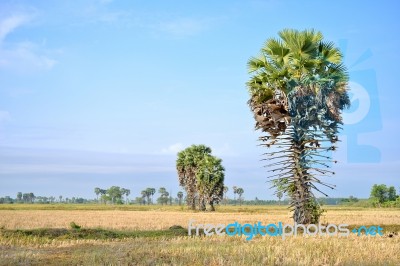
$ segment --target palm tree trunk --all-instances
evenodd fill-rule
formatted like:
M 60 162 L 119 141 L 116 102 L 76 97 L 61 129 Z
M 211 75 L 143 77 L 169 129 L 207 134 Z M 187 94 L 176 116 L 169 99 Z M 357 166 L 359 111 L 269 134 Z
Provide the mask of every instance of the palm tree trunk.
M 210 204 L 210 211 L 215 211 L 215 209 L 213 201 L 212 201 L 208 204 Z
M 192 210 L 195 210 L 196 208 L 195 192 L 190 189 L 189 190 L 187 193 L 187 203 L 188 207 Z
M 199 199 L 199 208 L 201 211 L 205 211 L 206 209 L 205 199 L 204 198 L 200 198 L 202 199 Z
M 293 141 L 293 154 L 294 164 L 293 173 L 295 192 L 292 196 L 294 205 L 294 212 L 293 217 L 295 222 L 299 224 L 308 224 L 312 222 L 312 210 L 310 207 L 312 196 L 310 192 L 311 189 L 308 180 L 309 176 L 306 167 L 306 151 L 304 143 L 302 137 L 298 138 L 304 132 L 298 132 L 295 127 L 294 132 L 293 131 L 296 140 Z

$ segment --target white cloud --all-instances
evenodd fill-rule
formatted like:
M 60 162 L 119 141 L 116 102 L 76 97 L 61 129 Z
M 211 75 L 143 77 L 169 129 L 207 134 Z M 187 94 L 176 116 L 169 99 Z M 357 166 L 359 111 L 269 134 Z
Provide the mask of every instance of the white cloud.
M 213 154 L 217 155 L 218 156 L 236 156 L 237 154 L 233 151 L 231 147 L 228 143 L 224 143 L 224 145 L 216 148 L 213 148 Z
M 161 153 L 166 154 L 176 154 L 180 151 L 184 149 L 184 147 L 182 143 L 176 143 L 171 145 L 167 148 L 165 148 L 161 150 Z
M 64 150 L 25 148 L 5 147 L 0 145 L 0 177 L 5 174 L 62 174 L 75 173 L 112 174 L 157 173 L 170 173 L 175 171 L 174 164 L 174 157 L 163 155 L 127 154 L 123 154 L 96 152 Z
M 0 44 L 3 42 L 4 38 L 16 28 L 22 25 L 28 21 L 30 20 L 30 18 L 24 15 L 16 15 L 4 19 L 1 21 L 0 22 Z
M 19 72 L 29 72 L 35 70 L 47 70 L 52 68 L 56 64 L 56 60 L 49 58 L 47 54 L 47 51 L 40 46 L 30 42 L 24 42 L 10 43 L 6 42 L 7 36 L 18 28 L 26 24 L 32 20 L 32 16 L 20 14 L 18 15 L 14 15 L 4 18 L 0 18 L 0 69 L 4 69 Z
M 80 173 L 107 174 L 139 173 L 158 173 L 173 172 L 175 169 L 171 166 L 136 166 L 116 165 L 112 166 L 108 165 L 107 166 L 99 165 L 90 165 L 68 164 L 58 163 L 60 164 L 29 164 L 25 163 L 21 164 L 13 163 L 15 164 L 6 164 L 2 165 L 0 174 L 37 174 L 44 173 L 57 174 Z
M 205 19 L 183 18 L 178 18 L 178 19 L 167 21 L 160 22 L 157 26 L 157 28 L 160 32 L 165 33 L 174 37 L 186 37 L 195 35 L 201 32 L 206 30 L 210 27 L 211 23 L 211 19 Z
M 6 50 L 0 49 L 2 55 L 0 59 L 0 68 L 4 68 L 14 70 L 20 72 L 27 72 L 31 70 L 47 70 L 52 68 L 57 62 L 56 60 L 50 58 L 43 54 L 41 54 L 40 48 L 32 43 L 20 43 L 15 45 L 14 45 L 12 49 L 8 49 Z

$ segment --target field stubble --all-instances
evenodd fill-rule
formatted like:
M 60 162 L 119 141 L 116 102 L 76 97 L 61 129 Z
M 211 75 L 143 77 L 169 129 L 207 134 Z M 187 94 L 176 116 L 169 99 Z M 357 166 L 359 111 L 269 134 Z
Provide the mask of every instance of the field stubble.
M 308 237 L 290 237 L 284 240 L 279 237 L 257 237 L 247 242 L 244 237 L 215 236 L 211 237 L 143 237 L 123 239 L 107 239 L 103 240 L 83 239 L 70 240 L 33 238 L 0 238 L 0 265 L 189 265 L 350 265 L 400 265 L 400 237 L 373 237 L 351 235 L 347 237 L 328 237 L 324 236 Z M 153 230 L 166 229 L 173 225 L 180 225 L 186 228 L 190 219 L 194 219 L 198 223 L 226 224 L 236 221 L 243 223 L 253 223 L 259 221 L 266 223 L 275 223 L 281 221 L 285 223 L 292 223 L 288 210 L 284 207 L 228 207 L 221 207 L 217 213 L 208 213 L 190 212 L 176 208 L 168 207 L 164 208 L 154 207 L 144 210 L 129 211 L 129 208 L 116 210 L 107 207 L 103 210 L 92 208 L 84 210 L 43 210 L 20 207 L 15 210 L 0 210 L 0 226 L 7 229 L 50 228 L 68 228 L 71 220 L 85 228 L 99 227 L 122 230 Z M 328 212 L 322 219 L 322 223 L 344 223 L 356 225 L 379 225 L 383 227 L 400 224 L 400 211 L 396 209 L 371 209 L 327 208 Z
M 237 221 L 241 223 L 252 223 L 260 221 L 264 223 L 275 223 L 279 222 L 288 223 L 293 223 L 289 210 L 285 207 L 258 207 L 251 206 L 247 207 L 232 206 L 222 207 L 220 211 L 212 213 L 208 212 L 192 212 L 168 206 L 163 209 L 154 205 L 152 209 L 144 210 L 136 209 L 132 211 L 128 208 L 121 210 L 108 209 L 106 205 L 104 210 L 92 210 L 91 208 L 78 210 L 71 209 L 67 210 L 38 209 L 34 210 L 19 208 L 12 210 L 0 210 L 0 227 L 11 229 L 52 228 L 68 228 L 71 221 L 87 228 L 99 227 L 103 228 L 129 230 L 155 230 L 168 229 L 170 226 L 177 225 L 187 228 L 189 220 L 193 219 L 198 223 L 227 224 Z M 345 224 L 360 225 L 387 225 L 400 224 L 400 209 L 355 209 L 327 207 L 327 213 L 321 218 L 321 223 Z

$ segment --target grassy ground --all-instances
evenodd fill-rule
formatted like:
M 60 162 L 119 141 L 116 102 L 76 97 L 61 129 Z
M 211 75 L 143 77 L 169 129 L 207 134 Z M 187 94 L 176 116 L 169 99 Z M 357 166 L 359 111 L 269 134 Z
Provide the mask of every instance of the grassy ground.
M 0 205 L 0 265 L 186 265 L 190 264 L 197 265 L 342 265 L 400 265 L 400 236 L 389 237 L 389 231 L 400 232 L 400 209 L 377 209 L 328 207 L 326 215 L 321 220 L 325 223 L 348 223 L 350 228 L 366 225 L 381 225 L 384 229 L 385 237 L 357 236 L 352 234 L 348 237 L 304 236 L 290 237 L 284 240 L 280 237 L 258 237 L 246 242 L 245 237 L 213 236 L 188 236 L 186 228 L 190 219 L 195 219 L 197 223 L 227 224 L 236 221 L 241 223 L 261 221 L 265 224 L 278 222 L 291 223 L 290 214 L 285 206 L 220 206 L 215 213 L 190 212 L 178 206 L 120 206 L 86 205 Z M 74 229 L 69 225 L 73 221 L 78 225 Z

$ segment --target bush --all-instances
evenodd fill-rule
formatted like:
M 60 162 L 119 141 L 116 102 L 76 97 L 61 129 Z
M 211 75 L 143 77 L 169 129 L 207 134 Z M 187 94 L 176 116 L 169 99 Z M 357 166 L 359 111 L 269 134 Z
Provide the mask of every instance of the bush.
M 76 224 L 76 223 L 72 221 L 70 224 L 70 227 L 73 229 L 78 230 L 82 227 Z

